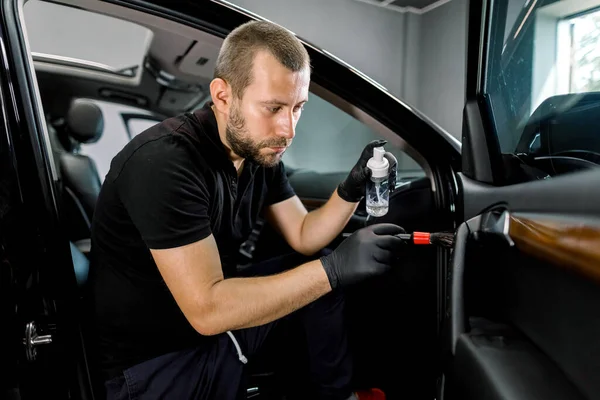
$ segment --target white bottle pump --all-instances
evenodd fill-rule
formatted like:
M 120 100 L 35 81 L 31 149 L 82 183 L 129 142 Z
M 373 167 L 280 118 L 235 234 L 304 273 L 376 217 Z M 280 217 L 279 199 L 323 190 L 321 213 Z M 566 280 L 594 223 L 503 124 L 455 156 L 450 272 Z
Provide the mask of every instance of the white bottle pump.
M 385 153 L 385 149 L 382 147 L 375 147 L 373 150 L 373 157 L 370 158 L 367 163 L 367 167 L 372 170 L 372 178 L 387 178 L 389 171 L 389 164 L 388 160 L 384 157 Z

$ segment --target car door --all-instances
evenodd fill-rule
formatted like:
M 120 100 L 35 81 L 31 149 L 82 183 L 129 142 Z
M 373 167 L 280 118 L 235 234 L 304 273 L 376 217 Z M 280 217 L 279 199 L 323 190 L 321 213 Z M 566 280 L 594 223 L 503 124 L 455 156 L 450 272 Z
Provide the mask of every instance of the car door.
M 0 4 L 0 155 L 0 291 L 3 337 L 0 358 L 4 367 L 1 382 L 0 392 L 3 398 L 23 399 L 66 398 L 80 390 L 75 378 L 82 355 L 78 326 L 75 319 L 78 303 L 77 285 L 68 243 L 58 225 L 59 204 L 56 199 L 55 174 L 48 149 L 43 115 L 31 67 L 31 59 L 21 32 L 17 1 L 3 0 Z
M 443 384 L 438 398 L 467 400 L 472 399 L 599 399 L 600 320 L 600 172 L 597 155 L 600 142 L 597 86 L 599 67 L 594 53 L 600 35 L 598 1 L 541 1 L 470 1 L 467 85 L 463 129 L 463 167 L 457 178 L 461 198 L 461 222 L 457 231 L 448 289 L 451 299 L 447 310 Z
M 403 398 L 408 391 L 413 393 L 412 399 L 431 399 L 435 392 L 435 379 L 438 372 L 437 363 L 438 303 L 438 283 L 444 270 L 436 267 L 436 261 L 445 259 L 445 254 L 429 246 L 407 248 L 394 273 L 383 280 L 375 281 L 345 291 L 345 298 L 348 332 L 353 345 L 356 384 L 383 388 L 389 399 Z M 400 138 L 394 138 L 397 132 L 383 130 L 383 135 L 360 112 L 347 113 L 333 94 L 326 96 L 317 87 L 313 87 L 296 128 L 296 136 L 283 158 L 291 186 L 308 210 L 313 210 L 325 204 L 355 164 L 365 145 L 376 139 L 387 139 L 386 149 L 394 154 L 398 161 L 397 189 L 390 199 L 390 209 L 385 217 L 378 218 L 368 217 L 363 200 L 342 231 L 328 247 L 333 248 L 358 229 L 374 223 L 389 222 L 403 226 L 407 231 L 441 229 L 445 221 L 436 219 L 440 212 L 435 203 L 430 179 L 424 169 L 402 147 Z M 258 238 L 255 259 L 269 258 L 292 251 L 284 239 L 268 225 L 264 225 Z M 397 315 L 402 315 L 402 329 L 398 329 Z M 394 360 L 404 360 L 390 368 Z M 411 344 L 394 346 L 394 342 Z M 371 104 L 378 104 L 374 97 Z
M 454 210 L 452 170 L 457 167 L 460 145 L 418 113 L 357 71 L 311 45 L 307 45 L 314 66 L 311 104 L 318 104 L 318 111 L 329 110 L 308 126 L 297 136 L 310 139 L 301 156 L 317 153 L 315 162 L 288 162 L 291 183 L 310 210 L 324 203 L 347 173 L 368 141 L 382 136 L 390 141 L 389 148 L 400 160 L 400 186 L 391 201 L 390 214 L 377 221 L 398 223 L 410 231 L 452 228 Z M 19 107 L 21 125 L 14 133 L 27 143 L 21 152 L 26 161 L 19 164 L 19 171 L 29 165 L 31 178 L 22 181 L 42 193 L 30 199 L 41 203 L 31 206 L 40 216 L 35 222 L 44 225 L 38 260 L 30 266 L 37 287 L 46 289 L 36 298 L 31 291 L 25 296 L 34 303 L 51 304 L 52 308 L 39 307 L 32 312 L 20 311 L 22 320 L 44 321 L 50 328 L 42 328 L 42 322 L 36 322 L 40 332 L 52 331 L 32 362 L 20 364 L 27 380 L 28 398 L 36 398 L 36 394 L 59 396 L 67 392 L 74 397 L 88 398 L 86 369 L 80 367 L 83 356 L 79 334 L 76 287 L 66 241 L 55 221 L 60 211 L 52 192 L 55 181 L 45 142 L 44 123 L 25 38 L 21 33 L 16 1 L 2 0 L 6 35 L 12 72 L 18 79 L 11 87 L 17 88 L 15 100 L 9 104 Z M 356 379 L 360 384 L 382 387 L 390 398 L 402 398 L 406 392 L 419 392 L 419 398 L 431 398 L 435 390 L 435 379 L 437 372 L 437 336 L 444 298 L 441 294 L 448 251 L 427 246 L 407 249 L 393 277 L 374 285 L 361 287 L 349 296 L 350 327 L 357 355 Z M 111 0 L 107 2 L 163 17 L 221 37 L 249 17 L 225 2 L 171 2 L 168 9 L 160 2 Z M 361 208 L 343 233 L 348 234 L 367 223 Z M 276 241 L 266 241 L 269 249 L 279 250 Z M 398 315 L 402 316 L 402 329 L 396 329 Z M 341 124 L 332 124 L 333 129 L 325 129 L 330 122 L 339 119 Z M 81 385 L 77 386 L 70 378 L 76 376 Z M 377 321 L 376 327 L 363 321 Z M 52 269 L 44 267 L 49 263 L 56 265 Z M 410 159 L 418 160 L 418 169 Z M 338 162 L 328 159 L 333 154 Z

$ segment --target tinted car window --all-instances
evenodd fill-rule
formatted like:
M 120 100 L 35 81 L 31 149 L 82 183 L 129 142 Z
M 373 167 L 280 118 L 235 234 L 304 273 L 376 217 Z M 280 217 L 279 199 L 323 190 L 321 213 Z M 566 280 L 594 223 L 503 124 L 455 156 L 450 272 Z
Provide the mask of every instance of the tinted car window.
M 344 112 L 311 92 L 308 102 L 304 105 L 304 110 L 296 128 L 296 135 L 291 146 L 286 152 L 284 159 L 286 166 L 311 170 L 320 173 L 349 172 L 356 162 L 366 144 L 373 140 L 383 138 L 378 133 L 360 121 Z M 389 144 L 385 148 L 394 154 L 398 160 L 398 172 L 399 178 L 406 177 L 425 176 L 424 171 L 416 162 L 400 149 Z

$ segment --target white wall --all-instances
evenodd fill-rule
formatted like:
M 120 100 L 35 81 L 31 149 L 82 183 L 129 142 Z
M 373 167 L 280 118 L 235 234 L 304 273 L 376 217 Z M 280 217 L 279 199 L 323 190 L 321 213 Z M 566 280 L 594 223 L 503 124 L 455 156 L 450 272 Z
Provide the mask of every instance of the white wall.
M 405 14 L 389 11 L 352 0 L 231 0 L 235 4 L 289 29 L 304 39 L 332 53 L 386 87 L 392 93 L 399 96 L 402 92 L 404 56 L 401 48 L 405 31 Z
M 415 81 L 419 83 L 419 94 L 417 108 L 447 131 L 460 140 L 462 129 L 462 115 L 465 99 L 466 51 L 468 0 L 453 0 L 420 16 L 419 60 L 418 65 L 419 75 Z

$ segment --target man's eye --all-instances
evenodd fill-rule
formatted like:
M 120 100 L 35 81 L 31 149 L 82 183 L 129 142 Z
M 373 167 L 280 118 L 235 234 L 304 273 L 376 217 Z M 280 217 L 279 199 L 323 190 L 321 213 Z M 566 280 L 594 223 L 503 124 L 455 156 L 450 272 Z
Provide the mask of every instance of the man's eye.
M 268 107 L 269 112 L 274 113 L 276 113 L 282 108 L 278 106 L 276 107 Z
M 300 112 L 304 110 L 304 106 L 298 106 L 294 108 L 294 112 Z

